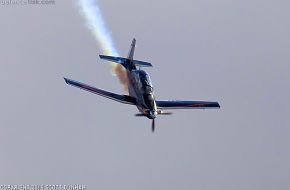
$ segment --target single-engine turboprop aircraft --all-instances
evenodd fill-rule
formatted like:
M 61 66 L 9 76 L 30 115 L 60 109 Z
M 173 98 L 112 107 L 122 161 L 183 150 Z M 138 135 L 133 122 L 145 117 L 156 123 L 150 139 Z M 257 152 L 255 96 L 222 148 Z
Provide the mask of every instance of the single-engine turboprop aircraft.
M 110 56 L 104 55 L 100 55 L 101 60 L 102 59 L 120 64 L 126 69 L 128 81 L 128 89 L 129 95 L 121 95 L 99 89 L 80 82 L 75 81 L 70 79 L 64 78 L 65 82 L 68 84 L 110 99 L 126 104 L 135 105 L 140 112 L 135 116 L 144 116 L 152 120 L 152 132 L 154 132 L 155 124 L 155 119 L 157 115 L 169 115 L 172 113 L 162 111 L 165 109 L 199 109 L 216 108 L 220 108 L 219 102 L 199 101 L 186 101 L 156 100 L 153 91 L 153 86 L 149 76 L 145 71 L 140 69 L 140 67 L 152 67 L 151 63 L 135 60 L 133 58 L 135 47 L 136 41 L 137 40 L 133 39 L 129 53 L 127 58 Z

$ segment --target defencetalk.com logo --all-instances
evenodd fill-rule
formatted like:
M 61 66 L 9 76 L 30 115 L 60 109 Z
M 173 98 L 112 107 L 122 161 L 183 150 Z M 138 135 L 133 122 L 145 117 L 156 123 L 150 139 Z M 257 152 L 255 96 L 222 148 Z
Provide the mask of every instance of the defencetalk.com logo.
M 9 6 L 13 6 L 13 5 L 17 6 L 18 4 L 18 6 L 33 5 L 55 5 L 56 3 L 56 1 L 54 0 L 0 0 L 0 5 L 5 6 L 3 5 Z

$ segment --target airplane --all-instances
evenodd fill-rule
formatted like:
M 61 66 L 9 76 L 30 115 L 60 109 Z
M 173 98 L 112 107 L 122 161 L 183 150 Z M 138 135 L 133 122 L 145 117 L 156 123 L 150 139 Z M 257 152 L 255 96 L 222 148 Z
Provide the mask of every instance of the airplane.
M 100 58 L 104 60 L 117 63 L 122 65 L 125 69 L 127 74 L 128 82 L 128 95 L 123 95 L 117 94 L 100 89 L 77 81 L 66 78 L 63 78 L 67 84 L 90 92 L 116 101 L 122 103 L 131 105 L 135 105 L 140 112 L 134 116 L 144 116 L 152 120 L 152 133 L 155 129 L 155 118 L 159 115 L 170 115 L 172 112 L 164 112 L 164 110 L 169 109 L 204 109 L 215 108 L 219 109 L 220 107 L 219 102 L 199 101 L 190 101 L 168 100 L 155 100 L 153 85 L 147 72 L 141 69 L 141 67 L 153 67 L 151 63 L 137 60 L 133 59 L 135 48 L 136 43 L 136 39 L 134 38 L 131 45 L 127 58 L 104 55 L 99 55 Z

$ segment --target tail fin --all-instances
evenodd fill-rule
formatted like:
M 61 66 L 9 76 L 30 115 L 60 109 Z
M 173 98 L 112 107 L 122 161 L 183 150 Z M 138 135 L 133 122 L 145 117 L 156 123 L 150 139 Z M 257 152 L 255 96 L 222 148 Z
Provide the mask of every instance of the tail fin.
M 100 58 L 109 61 L 114 62 L 120 64 L 125 68 L 130 71 L 137 68 L 136 67 L 136 66 L 143 67 L 152 67 L 152 65 L 151 63 L 135 60 L 133 59 L 135 48 L 136 43 L 136 39 L 134 38 L 131 44 L 131 47 L 127 58 L 119 57 L 110 56 L 104 55 L 100 55 Z
M 135 48 L 136 43 L 136 39 L 134 38 L 132 41 L 130 51 L 129 49 L 128 57 L 127 58 L 132 61 L 133 59 Z

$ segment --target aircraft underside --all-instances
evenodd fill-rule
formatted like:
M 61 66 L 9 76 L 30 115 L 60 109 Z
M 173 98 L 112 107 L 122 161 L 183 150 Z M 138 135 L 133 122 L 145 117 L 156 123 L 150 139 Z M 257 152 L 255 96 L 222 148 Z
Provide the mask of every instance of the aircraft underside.
M 100 89 L 94 87 L 80 82 L 65 78 L 65 82 L 68 84 L 110 99 L 117 101 L 121 103 L 133 105 L 137 106 L 137 107 L 140 112 L 134 116 L 144 116 L 152 120 L 152 132 L 155 128 L 155 118 L 159 115 L 170 115 L 172 112 L 166 112 L 163 110 L 172 109 L 207 109 L 220 108 L 219 102 L 201 101 L 194 101 L 160 100 L 155 100 L 152 83 L 149 76 L 145 71 L 140 69 L 140 67 L 152 67 L 151 63 L 135 60 L 133 59 L 136 41 L 137 40 L 133 39 L 129 53 L 127 58 L 102 55 L 99 57 L 108 61 L 115 62 L 122 65 L 127 71 L 129 83 L 128 89 L 129 91 L 129 95 L 123 95 L 117 94 Z

